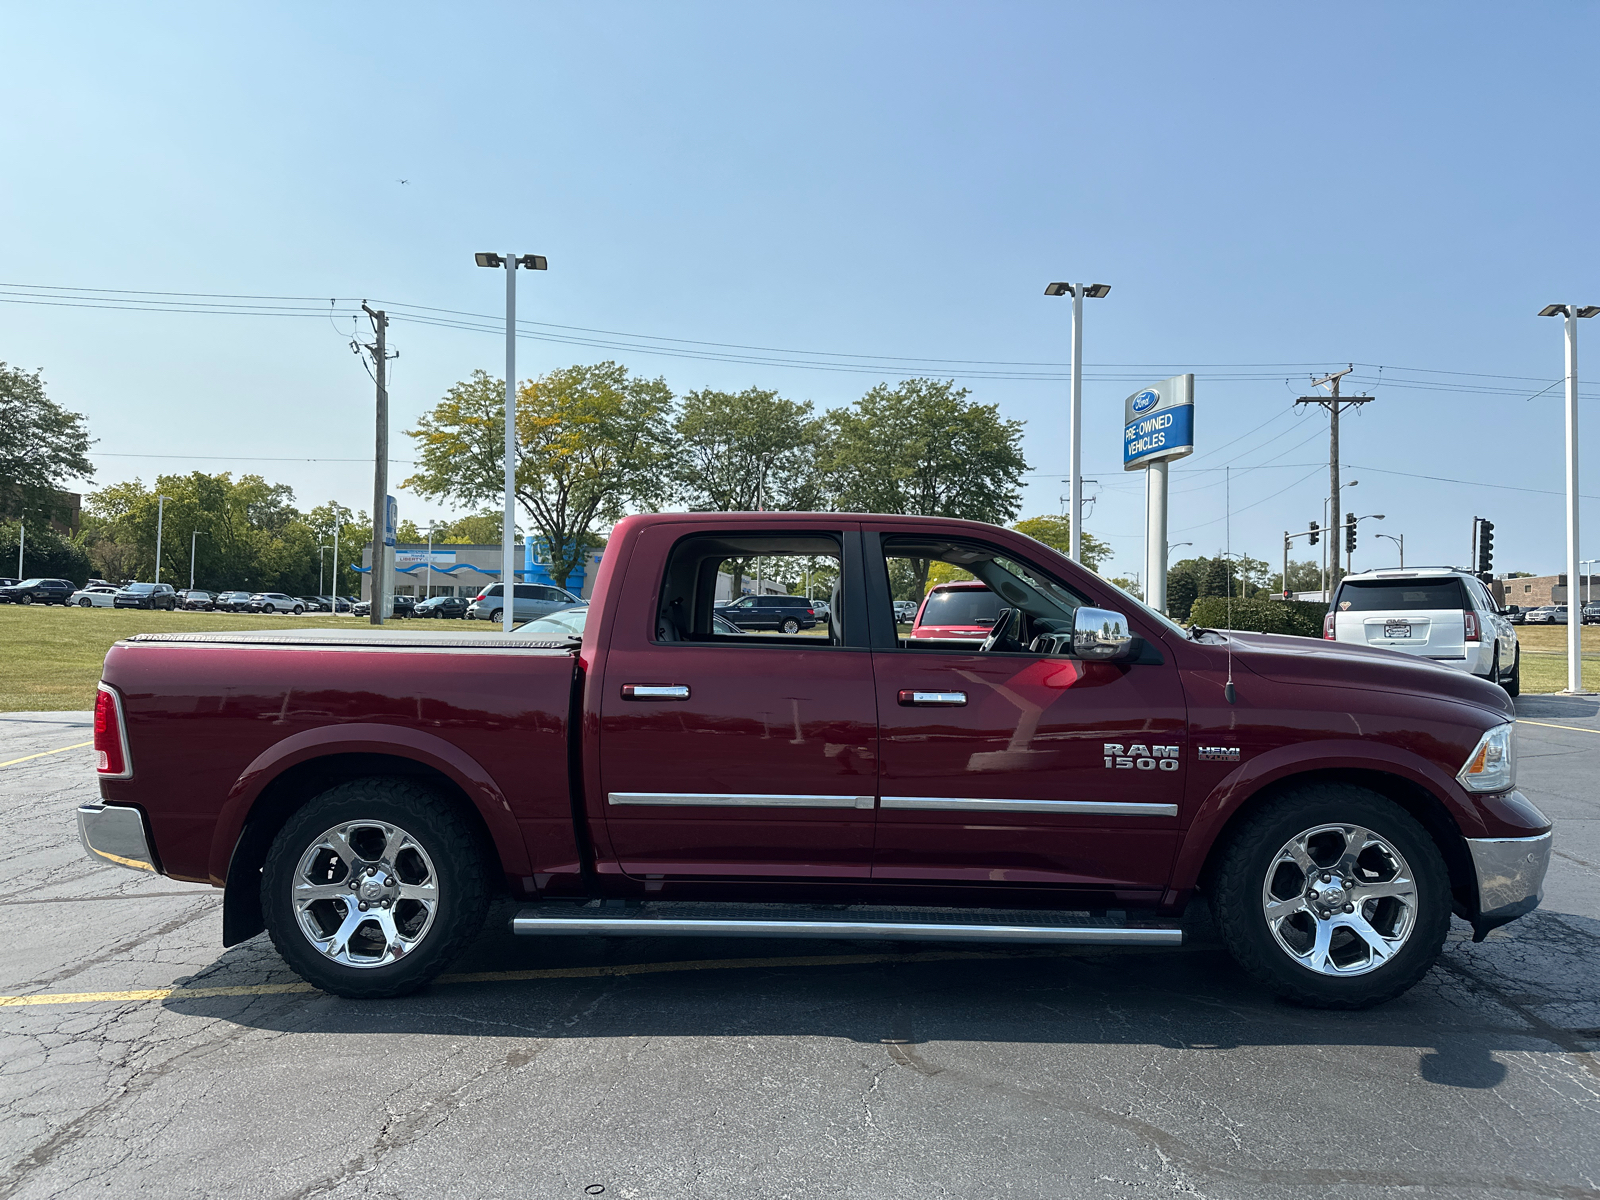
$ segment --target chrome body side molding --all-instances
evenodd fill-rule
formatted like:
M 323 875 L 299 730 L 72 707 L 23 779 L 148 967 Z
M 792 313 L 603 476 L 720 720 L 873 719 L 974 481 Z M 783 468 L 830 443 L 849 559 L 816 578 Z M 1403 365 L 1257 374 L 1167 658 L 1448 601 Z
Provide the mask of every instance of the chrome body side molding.
M 874 796 L 857 796 L 794 794 L 652 793 L 608 792 L 608 804 L 615 806 L 764 807 L 858 809 L 870 810 L 875 807 Z
M 1003 799 L 883 796 L 881 804 L 882 809 L 949 811 L 1052 813 L 1063 815 L 1096 815 L 1174 817 L 1178 816 L 1178 806 L 1173 804 L 1097 801 Z

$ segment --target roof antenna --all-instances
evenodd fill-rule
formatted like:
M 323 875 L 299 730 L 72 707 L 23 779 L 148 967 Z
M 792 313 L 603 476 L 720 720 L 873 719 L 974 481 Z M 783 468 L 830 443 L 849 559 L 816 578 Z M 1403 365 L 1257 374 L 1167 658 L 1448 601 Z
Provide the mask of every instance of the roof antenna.
M 1233 565 L 1231 559 L 1231 467 L 1225 467 L 1225 562 L 1226 566 L 1224 574 L 1228 589 L 1227 610 L 1227 677 L 1224 688 L 1224 697 L 1231 706 L 1237 702 L 1232 672 L 1232 642 L 1231 605 L 1233 597 Z

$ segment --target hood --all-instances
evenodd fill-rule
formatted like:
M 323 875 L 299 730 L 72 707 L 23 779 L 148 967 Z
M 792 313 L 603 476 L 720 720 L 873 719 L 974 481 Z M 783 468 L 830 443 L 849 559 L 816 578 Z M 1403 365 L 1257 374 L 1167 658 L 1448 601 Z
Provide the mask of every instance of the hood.
M 1289 635 L 1234 632 L 1226 635 L 1233 639 L 1235 659 L 1257 674 L 1284 683 L 1304 683 L 1422 695 L 1469 704 L 1511 720 L 1516 714 L 1510 697 L 1496 684 L 1403 652 Z

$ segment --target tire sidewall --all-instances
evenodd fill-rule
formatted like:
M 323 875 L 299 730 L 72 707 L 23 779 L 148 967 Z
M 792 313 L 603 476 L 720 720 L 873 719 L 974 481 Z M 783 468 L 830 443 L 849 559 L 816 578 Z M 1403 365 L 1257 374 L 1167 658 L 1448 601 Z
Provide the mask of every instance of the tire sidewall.
M 326 992 L 356 998 L 399 996 L 420 987 L 444 969 L 482 926 L 485 908 L 484 861 L 474 838 L 449 803 L 426 788 L 404 780 L 376 779 L 343 783 L 308 802 L 287 821 L 274 840 L 261 873 L 261 904 L 269 933 L 280 954 L 301 977 Z M 332 962 L 316 950 L 301 930 L 289 893 L 294 873 L 305 850 L 325 831 L 347 820 L 377 820 L 401 826 L 423 846 L 438 877 L 440 897 L 432 926 L 420 946 L 403 960 L 380 967 L 358 968 Z
M 799 623 L 791 619 L 783 622 L 782 631 L 786 634 L 794 634 L 799 632 Z
M 1410 987 L 1429 970 L 1437 958 L 1450 924 L 1451 896 L 1447 871 L 1437 845 L 1423 827 L 1399 806 L 1366 788 L 1340 785 L 1318 785 L 1281 797 L 1248 821 L 1237 833 L 1219 871 L 1216 890 L 1219 924 L 1232 954 L 1250 975 L 1291 1000 L 1320 1007 L 1358 1008 L 1388 1000 Z M 1321 975 L 1295 963 L 1277 943 L 1262 914 L 1260 897 L 1268 865 L 1282 846 L 1307 829 L 1337 823 L 1359 824 L 1390 841 L 1406 859 L 1418 890 L 1416 921 L 1404 947 L 1386 964 L 1361 976 L 1341 977 Z

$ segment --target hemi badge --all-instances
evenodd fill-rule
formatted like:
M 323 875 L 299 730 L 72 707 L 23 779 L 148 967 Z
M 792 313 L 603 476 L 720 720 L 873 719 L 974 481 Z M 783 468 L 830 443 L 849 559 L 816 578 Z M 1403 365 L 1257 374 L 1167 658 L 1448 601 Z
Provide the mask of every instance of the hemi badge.
M 1199 761 L 1230 762 L 1236 762 L 1240 760 L 1240 751 L 1239 747 L 1199 745 L 1198 750 Z

